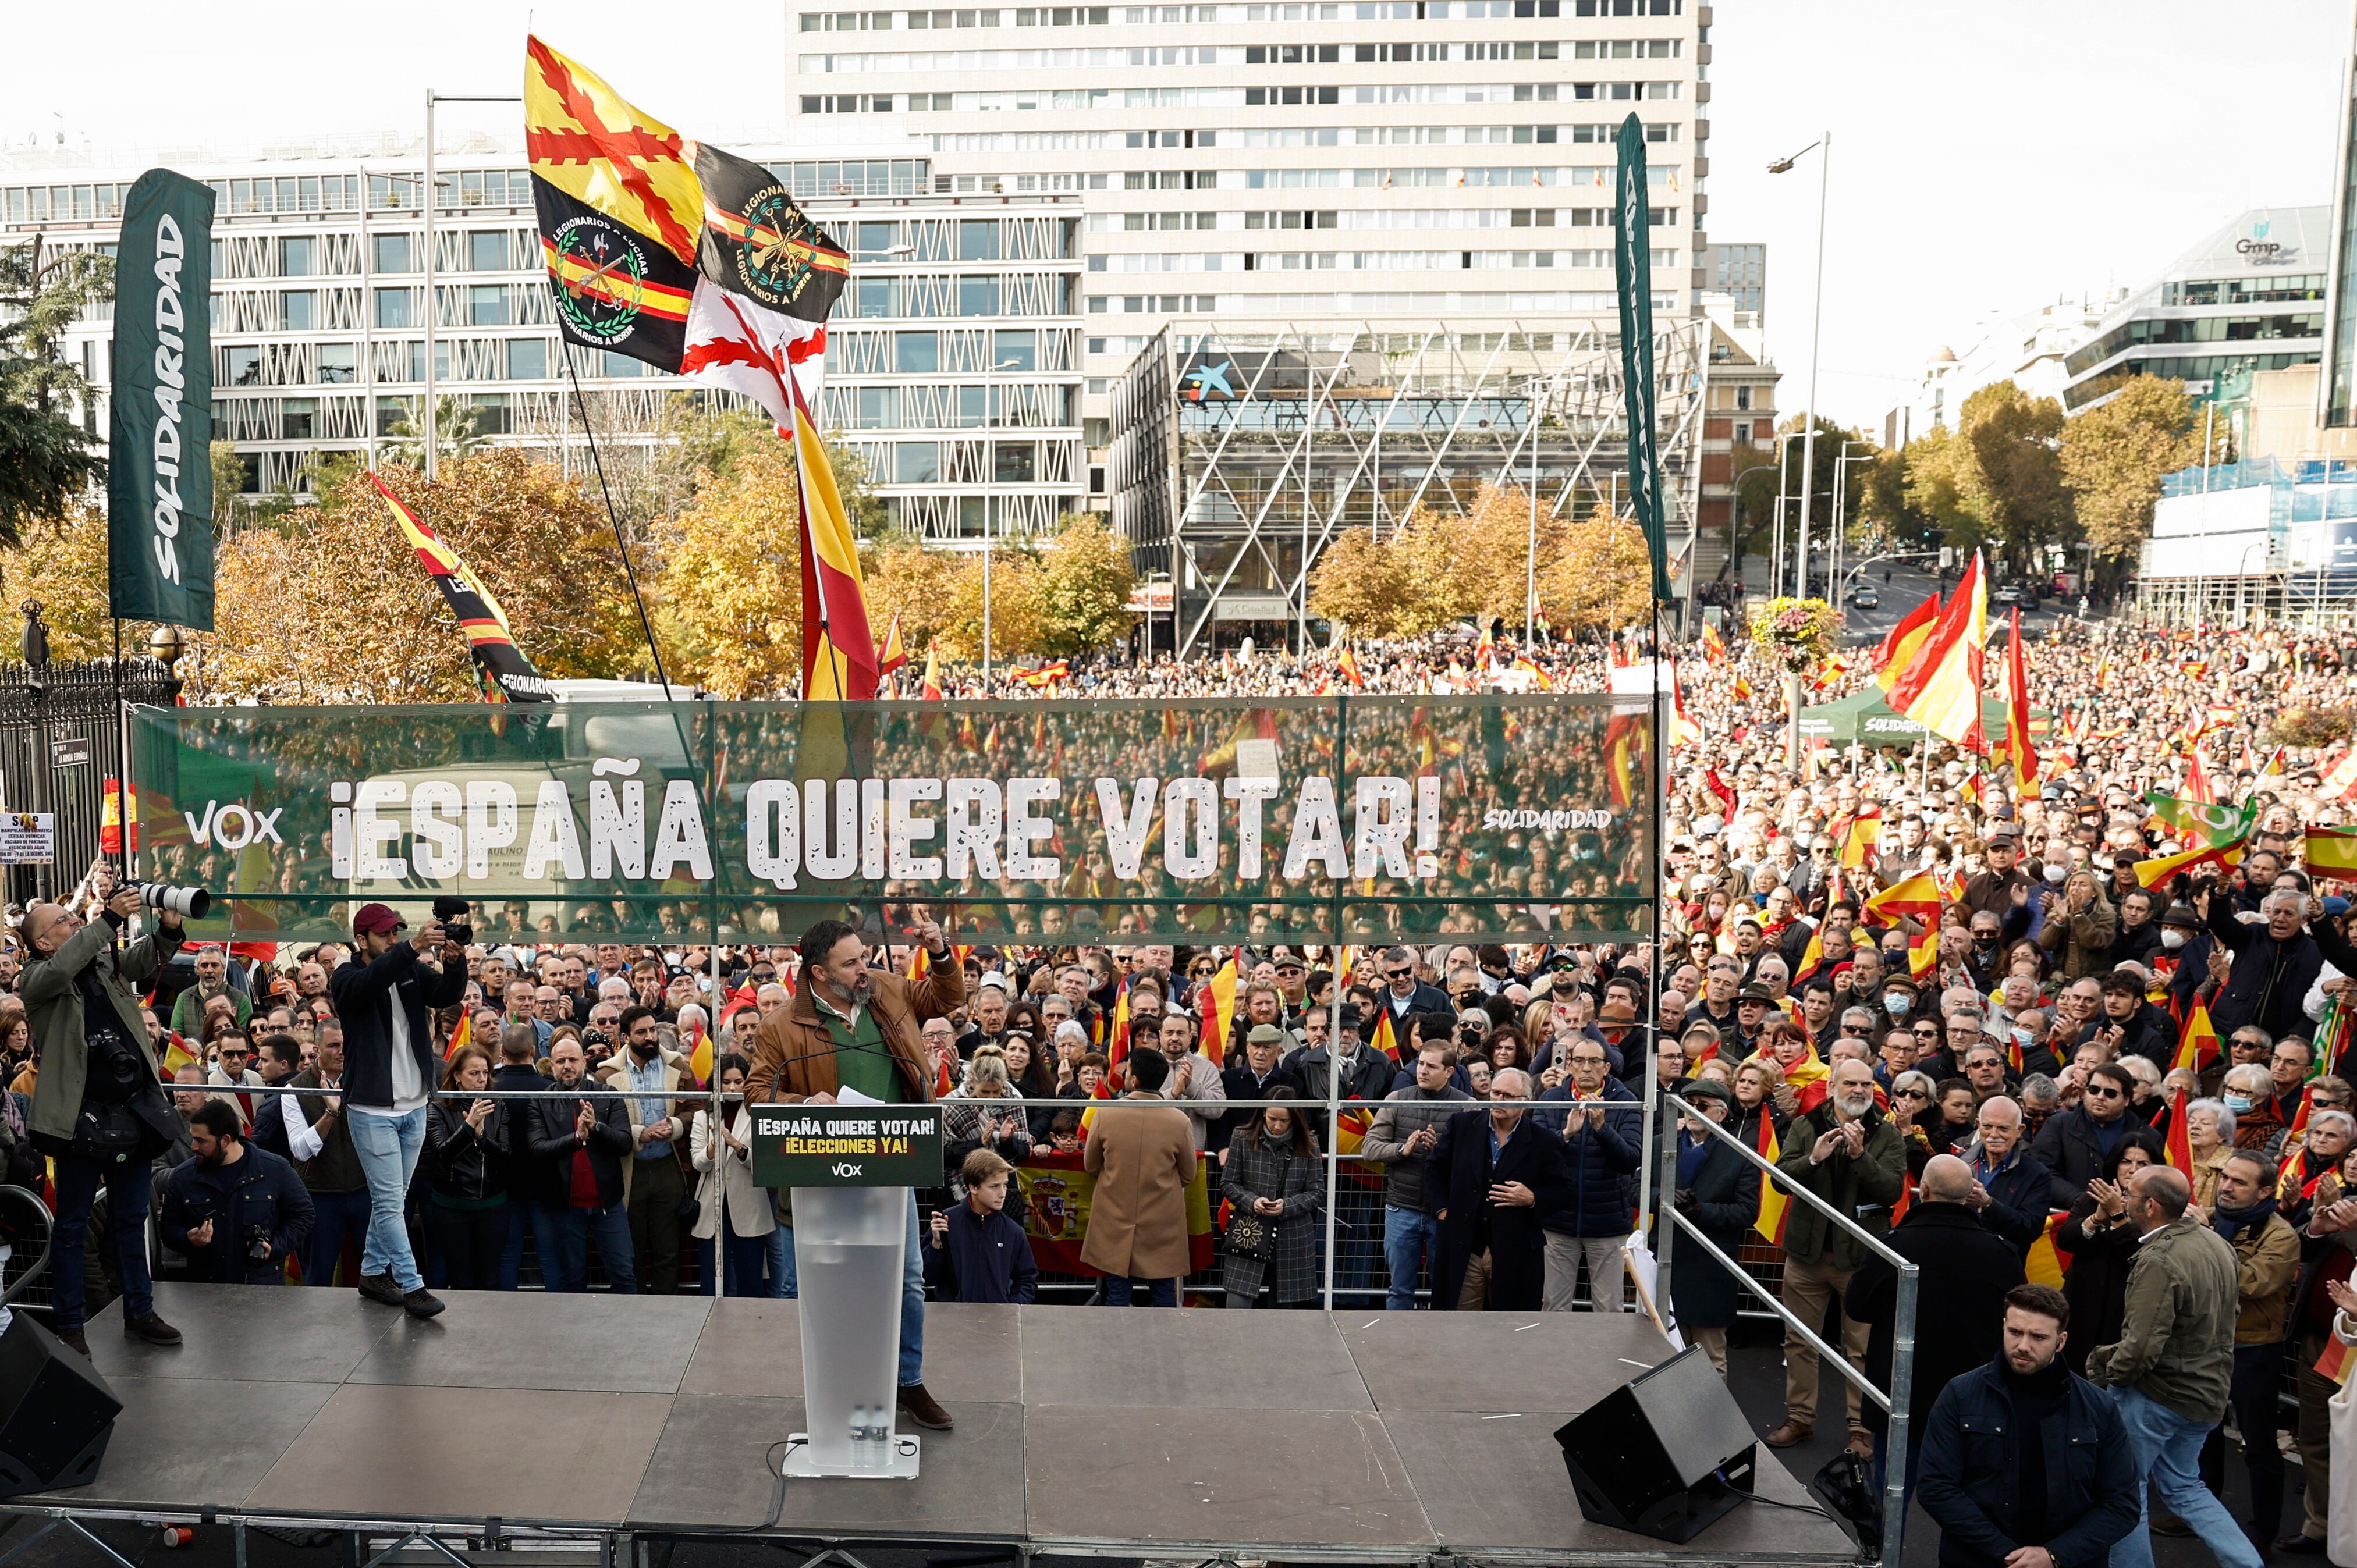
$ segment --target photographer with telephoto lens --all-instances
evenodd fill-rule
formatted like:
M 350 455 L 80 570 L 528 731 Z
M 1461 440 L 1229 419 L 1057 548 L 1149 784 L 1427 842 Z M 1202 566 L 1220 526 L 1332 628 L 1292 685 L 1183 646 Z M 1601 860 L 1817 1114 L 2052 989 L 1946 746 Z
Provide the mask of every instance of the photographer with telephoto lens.
M 36 1148 L 55 1160 L 57 1208 L 51 1233 L 54 1328 L 60 1340 L 84 1354 L 84 1248 L 88 1223 L 101 1185 L 109 1192 L 108 1238 L 117 1251 L 124 1295 L 124 1333 L 152 1344 L 178 1345 L 182 1335 L 155 1314 L 145 1230 L 150 1207 L 152 1162 L 180 1135 L 180 1122 L 161 1090 L 159 1067 L 134 987 L 148 985 L 182 943 L 181 908 L 167 901 L 157 911 L 156 929 L 125 947 L 119 939 L 143 903 L 143 887 L 118 887 L 113 873 L 102 867 L 92 875 L 100 918 L 90 921 L 59 903 L 35 903 L 20 926 L 28 961 L 19 986 L 42 1062 L 32 1101 L 29 1131 Z

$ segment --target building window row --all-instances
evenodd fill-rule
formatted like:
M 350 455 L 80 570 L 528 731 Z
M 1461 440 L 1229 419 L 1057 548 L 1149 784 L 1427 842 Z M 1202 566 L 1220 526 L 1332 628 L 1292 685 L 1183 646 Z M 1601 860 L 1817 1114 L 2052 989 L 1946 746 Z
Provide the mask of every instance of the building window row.
M 2213 316 L 2168 318 L 2136 317 L 2072 351 L 2065 359 L 2065 369 L 2073 375 L 2080 374 L 2126 349 L 2136 347 L 2320 337 L 2324 328 L 2321 312 L 2251 316 Z
M 1417 250 L 1341 252 L 1126 253 L 1092 256 L 1089 272 L 1121 274 L 1182 272 L 1312 270 L 1376 271 L 1469 270 L 1526 268 L 1608 269 L 1615 263 L 1609 249 L 1528 251 Z M 1675 249 L 1655 248 L 1650 253 L 1653 266 L 1666 270 L 1676 266 L 1680 253 Z
M 1592 43 L 1571 46 L 1555 40 L 1502 40 L 1494 42 L 1229 45 L 888 51 L 802 54 L 795 64 L 801 74 L 851 74 L 947 71 L 1300 65 L 1351 63 L 1434 63 L 1612 58 Z M 1592 84 L 1579 97 L 1660 98 L 1675 96 L 1657 90 L 1661 84 L 1616 83 Z M 1666 48 L 1658 56 L 1636 55 L 1623 58 L 1674 58 Z
M 2170 282 L 2164 285 L 2161 302 L 2164 306 L 2209 306 L 2294 301 L 2321 301 L 2325 296 L 2326 275 L 2321 274 L 2283 274 Z
M 1683 15 L 1682 0 L 1361 0 L 1349 4 L 1298 0 L 1295 3 L 974 8 L 804 13 L 799 26 L 802 33 L 828 33 L 1008 27 L 1203 25 L 1366 20 L 1454 20 L 1673 16 Z

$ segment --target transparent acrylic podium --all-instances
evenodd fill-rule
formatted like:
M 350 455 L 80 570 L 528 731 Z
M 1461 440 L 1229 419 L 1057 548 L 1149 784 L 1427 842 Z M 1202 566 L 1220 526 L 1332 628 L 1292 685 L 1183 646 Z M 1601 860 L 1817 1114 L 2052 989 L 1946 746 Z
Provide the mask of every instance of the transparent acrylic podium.
M 919 1472 L 919 1440 L 897 1432 L 898 1359 L 911 1191 L 906 1187 L 846 1186 L 792 1188 L 793 1230 L 808 1434 L 792 1434 L 782 1468 L 788 1477 L 915 1479 Z

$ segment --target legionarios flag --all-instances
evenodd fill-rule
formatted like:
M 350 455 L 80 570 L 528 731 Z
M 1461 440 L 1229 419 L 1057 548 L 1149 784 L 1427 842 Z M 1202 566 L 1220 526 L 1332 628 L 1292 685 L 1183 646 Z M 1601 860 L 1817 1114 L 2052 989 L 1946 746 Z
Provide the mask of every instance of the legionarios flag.
M 555 319 L 565 340 L 588 349 L 610 351 L 645 361 L 668 373 L 681 371 L 695 279 L 694 270 L 644 236 L 535 176 L 533 188 L 543 257 L 550 275 Z
M 1633 509 L 1647 542 L 1652 567 L 1652 595 L 1657 602 L 1669 599 L 1665 525 L 1658 443 L 1651 270 L 1650 212 L 1647 189 L 1647 146 L 1642 121 L 1632 112 L 1619 127 L 1614 245 L 1628 441 L 1627 467 Z
M 769 309 L 810 322 L 823 322 L 849 280 L 848 253 L 803 212 L 782 180 L 767 167 L 700 142 L 694 151 L 694 173 L 702 189 L 702 230 L 697 263 L 704 277 Z
M 135 182 L 124 201 L 116 253 L 107 478 L 109 613 L 114 618 L 165 622 L 206 631 L 214 630 L 214 505 L 210 461 L 213 380 L 210 317 L 211 188 L 169 170 L 151 168 Z
M 468 566 L 377 475 L 368 476 L 384 499 L 395 523 L 434 580 L 468 640 L 470 652 L 486 701 L 536 703 L 554 700 L 544 680 L 513 643 L 508 621 L 499 603 Z
M 2302 860 L 2310 874 L 2345 877 L 2357 876 L 2357 829 L 2335 829 L 2310 827 L 2306 829 Z

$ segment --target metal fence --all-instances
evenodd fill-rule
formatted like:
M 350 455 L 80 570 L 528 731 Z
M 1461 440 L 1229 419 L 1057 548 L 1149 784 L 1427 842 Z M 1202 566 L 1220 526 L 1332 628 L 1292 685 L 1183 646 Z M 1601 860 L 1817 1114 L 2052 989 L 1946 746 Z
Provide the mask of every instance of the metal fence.
M 70 892 L 100 847 L 105 779 L 117 776 L 121 746 L 117 702 L 167 706 L 175 702 L 180 684 L 165 663 L 148 657 L 127 657 L 122 660 L 119 687 L 114 661 L 0 663 L 0 810 L 56 814 L 55 859 L 48 865 L 10 865 L 7 869 L 7 897 L 16 903 Z

